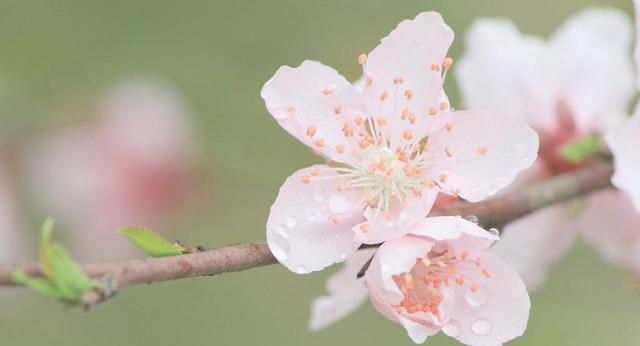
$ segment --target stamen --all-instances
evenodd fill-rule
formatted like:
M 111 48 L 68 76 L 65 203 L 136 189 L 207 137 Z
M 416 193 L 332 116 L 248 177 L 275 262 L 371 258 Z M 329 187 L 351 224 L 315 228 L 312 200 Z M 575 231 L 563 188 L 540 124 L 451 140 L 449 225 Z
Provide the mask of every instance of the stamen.
M 312 125 L 308 127 L 306 131 L 307 136 L 312 137 L 315 135 L 316 131 L 316 127 Z
M 358 63 L 361 65 L 365 63 L 367 59 L 367 55 L 365 54 L 360 54 L 358 57 Z
M 334 112 L 337 116 L 338 115 L 341 113 L 342 109 L 343 108 L 339 105 L 338 105 L 334 108 Z
M 322 147 L 326 144 L 325 143 L 324 139 L 320 138 L 317 138 L 314 142 L 317 147 Z
M 483 146 L 481 147 L 480 147 L 476 150 L 476 154 L 480 156 L 481 156 L 485 155 L 487 151 L 487 147 Z

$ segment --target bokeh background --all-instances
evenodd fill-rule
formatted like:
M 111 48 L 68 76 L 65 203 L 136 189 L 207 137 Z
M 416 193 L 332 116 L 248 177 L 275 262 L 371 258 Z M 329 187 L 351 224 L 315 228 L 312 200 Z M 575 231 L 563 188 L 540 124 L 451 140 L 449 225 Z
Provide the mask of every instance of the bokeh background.
M 38 224 L 51 212 L 36 206 L 34 192 L 27 187 L 23 162 L 30 143 L 79 123 L 91 121 L 95 103 L 122 81 L 137 76 L 148 76 L 170 86 L 189 109 L 198 159 L 191 177 L 192 191 L 186 206 L 171 215 L 157 230 L 166 235 L 212 246 L 264 239 L 266 217 L 280 185 L 292 171 L 319 161 L 306 147 L 285 133 L 267 113 L 258 91 L 280 65 L 297 65 L 304 59 L 315 59 L 336 68 L 351 80 L 359 77 L 358 54 L 369 51 L 399 22 L 427 9 L 439 11 L 458 36 L 450 54 L 454 59 L 461 54 L 463 32 L 477 16 L 507 16 L 525 32 L 547 36 L 576 10 L 593 5 L 613 6 L 631 14 L 631 0 L 588 1 L 584 0 L 382 1 L 300 0 L 242 1 L 0 1 L 0 139 L 2 156 L 20 205 L 23 233 L 29 247 L 17 251 L 24 257 L 32 256 Z M 369 304 L 341 322 L 317 333 L 308 332 L 309 302 L 325 292 L 324 281 L 334 269 L 306 276 L 294 275 L 278 265 L 238 273 L 128 288 L 113 300 L 89 312 L 61 307 L 58 303 L 23 290 L 0 290 L 0 343 L 10 345 L 338 345 L 411 345 L 403 329 L 380 317 Z M 561 264 L 552 270 L 545 286 L 532 294 L 532 308 L 527 333 L 511 345 L 640 345 L 640 286 L 630 283 L 627 274 L 604 263 L 593 251 L 579 242 Z M 446 85 L 454 106 L 461 106 L 452 77 Z M 456 341 L 440 335 L 427 341 L 432 345 L 456 345 Z M 71 235 L 60 225 L 56 236 L 71 241 Z

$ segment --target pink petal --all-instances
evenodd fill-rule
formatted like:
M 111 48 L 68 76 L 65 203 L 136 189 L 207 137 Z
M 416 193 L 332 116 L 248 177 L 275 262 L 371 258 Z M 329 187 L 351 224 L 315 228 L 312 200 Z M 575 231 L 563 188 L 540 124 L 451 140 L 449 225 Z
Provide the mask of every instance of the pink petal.
M 381 305 L 377 308 L 385 317 L 394 316 L 396 309 L 389 306 L 396 305 L 402 300 L 402 294 L 392 278 L 393 275 L 408 272 L 416 264 L 416 259 L 424 257 L 432 248 L 433 242 L 424 239 L 408 236 L 390 240 L 382 244 L 379 248 L 370 265 L 365 277 L 372 301 L 377 300 Z M 394 317 L 389 319 L 396 320 Z
M 539 287 L 545 279 L 547 271 L 563 257 L 569 250 L 574 241 L 577 228 L 575 211 L 571 209 L 570 203 L 545 208 L 508 224 L 502 232 L 500 241 L 496 242 L 490 250 L 513 268 L 517 270 L 530 291 Z
M 368 294 L 364 278 L 357 278 L 357 274 L 372 257 L 378 249 L 372 248 L 356 251 L 346 262 L 342 269 L 331 276 L 327 282 L 327 290 L 330 294 L 314 299 L 311 306 L 311 318 L 309 324 L 310 330 L 315 331 L 322 329 L 334 323 L 350 314 L 362 305 L 366 300 Z
M 481 252 L 488 248 L 495 241 L 499 239 L 497 235 L 486 231 L 477 225 L 460 217 L 446 216 L 441 217 L 431 217 L 427 218 L 415 225 L 411 231 L 411 235 L 426 237 L 436 241 L 449 240 L 457 240 L 450 243 L 455 248 L 457 248 L 475 253 Z
M 281 188 L 277 198 L 272 207 L 267 224 L 267 238 L 271 251 L 282 264 L 292 271 L 303 274 L 322 269 L 334 263 L 342 262 L 355 251 L 361 244 L 355 240 L 351 228 L 364 219 L 362 212 L 363 202 L 361 194 L 355 191 L 336 192 L 335 187 L 336 183 L 344 183 L 344 179 L 332 168 L 322 165 L 316 165 L 298 171 L 288 178 Z M 311 181 L 305 184 L 302 177 L 310 177 Z
M 305 144 L 329 159 L 347 164 L 352 163 L 356 154 L 359 149 L 353 137 L 345 137 L 342 130 L 344 120 L 350 123 L 358 116 L 364 117 L 365 112 L 360 94 L 335 70 L 318 62 L 312 61 L 304 61 L 299 67 L 293 68 L 286 66 L 281 67 L 269 81 L 265 83 L 260 95 L 265 101 L 268 110 L 285 130 Z M 338 148 L 344 145 L 344 152 Z
M 387 240 L 400 237 L 408 233 L 412 225 L 423 219 L 429 214 L 437 196 L 437 191 L 432 189 L 425 189 L 419 197 L 408 196 L 404 207 L 396 203 L 391 209 L 386 216 L 381 212 L 376 209 L 371 208 L 367 208 L 365 212 L 367 231 L 363 233 L 362 224 L 355 226 L 354 231 L 358 239 L 363 243 L 372 244 L 380 243 Z
M 636 114 L 631 118 L 626 120 L 606 133 L 606 140 L 614 156 L 614 164 L 615 172 L 612 178 L 613 185 L 626 192 L 633 202 L 636 210 L 640 212 L 640 161 L 638 158 L 638 148 L 640 148 L 640 104 L 636 109 Z
M 612 263 L 622 266 L 637 273 L 640 273 L 640 221 L 640 215 L 634 209 L 628 198 L 622 192 L 611 189 L 606 189 L 593 194 L 586 199 L 584 209 L 579 220 L 581 225 L 584 237 L 601 255 Z
M 631 48 L 632 34 L 632 25 L 627 15 L 619 10 L 599 8 L 584 10 L 569 18 L 566 22 L 551 38 L 549 44 L 553 67 L 553 74 L 558 91 L 574 114 L 574 119 L 581 132 L 603 131 L 623 118 L 630 100 L 636 91 L 634 87 L 634 72 L 629 53 Z
M 425 12 L 420 14 L 413 20 L 404 20 L 370 53 L 366 62 L 365 77 L 372 82 L 364 88 L 364 96 L 367 101 L 367 109 L 374 118 L 382 116 L 387 117 L 388 125 L 383 128 L 387 138 L 394 142 L 400 139 L 404 131 L 410 125 L 400 117 L 402 111 L 406 108 L 415 114 L 418 120 L 414 126 L 416 138 L 422 138 L 428 127 L 428 110 L 432 107 L 438 108 L 440 101 L 446 98 L 442 89 L 441 73 L 430 70 L 432 65 L 441 65 L 454 38 L 453 32 L 444 22 L 441 16 L 434 12 Z M 411 93 L 410 99 L 405 95 Z M 385 93 L 387 97 L 381 97 Z
M 450 330 L 447 334 L 468 345 L 480 346 L 499 345 L 514 338 L 522 335 L 526 327 L 530 306 L 530 301 L 524 284 L 516 272 L 500 259 L 494 255 L 485 252 L 482 257 L 482 266 L 491 272 L 491 278 L 486 278 L 477 269 L 470 270 L 465 273 L 479 283 L 479 288 L 475 293 L 468 289 L 456 289 L 456 303 L 454 312 L 451 317 L 450 327 L 445 326 L 443 330 Z
M 463 111 L 453 113 L 449 124 L 429 137 L 429 141 L 433 146 L 430 152 L 425 153 L 426 158 L 433 161 L 433 166 L 427 168 L 426 173 L 438 182 L 444 192 L 457 194 L 468 201 L 477 202 L 492 195 L 512 182 L 519 172 L 529 167 L 536 159 L 538 147 L 538 135 L 522 120 L 514 117 L 492 113 Z
M 523 117 L 531 126 L 538 130 L 552 130 L 556 128 L 555 109 L 558 96 L 552 82 L 552 73 L 545 61 L 549 59 L 547 44 L 537 37 L 521 34 L 513 23 L 505 19 L 482 18 L 475 21 L 465 35 L 465 52 L 453 70 L 465 104 L 466 108 L 508 113 Z

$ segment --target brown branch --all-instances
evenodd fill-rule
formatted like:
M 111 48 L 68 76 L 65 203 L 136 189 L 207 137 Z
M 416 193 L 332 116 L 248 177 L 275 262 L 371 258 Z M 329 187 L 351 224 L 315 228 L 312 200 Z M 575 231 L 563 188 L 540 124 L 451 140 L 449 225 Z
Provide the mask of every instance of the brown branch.
M 90 277 L 97 279 L 98 285 L 96 290 L 85 295 L 80 303 L 86 305 L 96 304 L 107 299 L 118 291 L 128 286 L 141 283 L 147 283 L 199 276 L 207 276 L 249 269 L 277 263 L 265 242 L 234 245 L 207 251 L 171 257 L 141 259 L 121 261 L 89 263 L 82 267 Z M 485 226 L 502 225 L 549 205 L 569 200 L 609 186 L 613 169 L 610 164 L 600 163 L 576 171 L 548 179 L 527 187 L 517 188 L 504 195 L 479 203 L 457 203 L 435 211 L 434 215 L 476 215 Z M 36 262 L 14 264 L 0 264 L 0 285 L 13 285 L 11 277 L 15 270 L 20 269 L 31 275 L 42 275 L 41 270 Z

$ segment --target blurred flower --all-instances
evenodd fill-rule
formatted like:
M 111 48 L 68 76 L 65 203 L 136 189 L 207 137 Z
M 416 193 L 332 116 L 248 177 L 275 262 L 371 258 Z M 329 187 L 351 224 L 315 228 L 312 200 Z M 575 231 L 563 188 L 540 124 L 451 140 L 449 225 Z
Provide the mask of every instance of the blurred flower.
M 317 165 L 298 171 L 285 182 L 272 208 L 267 225 L 267 238 L 270 248 L 279 261 L 291 270 L 300 273 L 320 270 L 334 263 L 343 261 L 363 243 L 377 243 L 406 234 L 412 224 L 424 218 L 430 210 L 438 191 L 459 196 L 474 203 L 494 194 L 513 180 L 517 173 L 526 168 L 535 160 L 538 144 L 537 135 L 522 121 L 514 117 L 482 112 L 453 112 L 441 87 L 452 60 L 444 57 L 453 39 L 453 32 L 436 12 L 426 12 L 418 15 L 414 20 L 403 21 L 368 57 L 361 55 L 365 85 L 362 94 L 334 70 L 317 62 L 307 61 L 297 68 L 281 67 L 265 85 L 261 93 L 269 111 L 284 129 L 331 162 L 327 165 Z
M 23 229 L 20 220 L 19 212 L 15 200 L 15 193 L 13 189 L 14 184 L 12 184 L 4 168 L 0 167 L 0 261 L 10 262 L 28 258 L 30 253 L 24 242 L 24 238 Z
M 530 302 L 524 284 L 517 273 L 495 255 L 485 251 L 498 237 L 483 230 L 473 223 L 458 217 L 430 217 L 416 225 L 407 236 L 385 242 L 377 251 L 366 274 L 366 280 L 373 305 L 379 312 L 392 321 L 402 325 L 415 343 L 422 343 L 428 337 L 441 331 L 467 345 L 498 345 L 521 335 L 525 330 L 529 314 Z
M 158 230 L 181 203 L 187 188 L 186 183 L 193 157 L 192 132 L 185 107 L 174 93 L 163 86 L 143 81 L 131 81 L 118 87 L 109 95 L 99 109 L 99 115 L 94 122 L 56 133 L 45 139 L 35 148 L 28 165 L 29 175 L 35 193 L 45 211 L 54 215 L 65 225 L 71 229 L 73 252 L 83 259 L 100 259 L 128 256 L 136 252 L 126 239 L 114 231 L 118 228 L 130 225 L 140 225 Z
M 585 10 L 573 16 L 546 42 L 535 36 L 522 35 L 512 23 L 503 19 L 479 19 L 469 30 L 466 37 L 466 55 L 461 59 L 456 76 L 467 106 L 521 114 L 533 128 L 540 133 L 540 158 L 525 175 L 528 181 L 520 181 L 519 184 L 572 170 L 584 165 L 569 162 L 561 156 L 560 149 L 566 144 L 590 134 L 601 134 L 625 117 L 626 108 L 634 92 L 632 76 L 633 70 L 629 55 L 632 31 L 628 18 L 617 10 L 600 8 Z M 505 227 L 501 241 L 491 250 L 519 270 L 530 290 L 536 288 L 544 279 L 547 269 L 565 254 L 571 246 L 577 230 L 581 229 L 581 217 L 589 218 L 589 210 L 577 201 L 563 205 L 551 206 L 514 222 Z
M 635 206 L 636 212 L 640 212 L 640 156 L 637 149 L 640 148 L 640 109 L 637 105 L 635 114 L 631 118 L 624 121 L 607 132 L 606 139 L 614 157 L 615 173 L 612 179 L 613 185 L 626 192 Z

